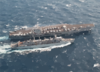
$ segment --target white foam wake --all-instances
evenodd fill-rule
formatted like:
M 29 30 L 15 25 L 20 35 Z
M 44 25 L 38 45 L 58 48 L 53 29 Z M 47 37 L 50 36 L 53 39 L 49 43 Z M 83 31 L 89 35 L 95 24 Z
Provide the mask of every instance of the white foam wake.
M 21 54 L 26 54 L 34 52 L 38 52 L 51 51 L 53 49 L 57 48 L 61 48 L 65 46 L 67 46 L 71 44 L 71 42 L 67 42 L 69 43 L 59 45 L 57 46 L 51 46 L 43 48 L 36 48 L 30 49 L 18 50 L 14 50 L 8 53 L 17 52 Z
M 27 54 L 33 52 L 38 52 L 51 51 L 53 49 L 58 48 L 62 48 L 62 47 L 70 45 L 72 43 L 68 42 L 70 43 L 63 44 L 56 46 L 51 46 L 43 48 L 37 48 L 29 49 L 17 50 L 11 50 L 10 45 L 6 45 L 0 46 L 0 54 L 9 54 L 14 52 L 22 54 Z
M 0 36 L 0 41 L 6 40 L 9 39 L 9 36 L 2 36 L 1 38 Z
M 0 46 L 0 54 L 6 54 L 10 49 L 11 51 L 10 46 L 10 45 L 2 45 L 4 46 Z

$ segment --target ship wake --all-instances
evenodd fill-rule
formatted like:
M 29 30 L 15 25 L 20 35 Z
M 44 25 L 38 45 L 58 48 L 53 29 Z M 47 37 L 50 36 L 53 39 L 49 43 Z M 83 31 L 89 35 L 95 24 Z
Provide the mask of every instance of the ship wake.
M 16 50 L 11 50 L 10 45 L 6 45 L 0 46 L 0 55 L 3 54 L 3 55 L 6 54 L 15 53 L 13 52 L 18 53 L 22 55 L 34 52 L 41 52 L 39 53 L 46 51 L 51 51 L 52 49 L 59 48 L 64 48 L 62 47 L 67 46 L 71 44 L 71 42 L 68 42 L 68 43 L 55 46 L 51 46 L 43 48 L 36 48 L 30 49 Z
M 8 40 L 9 38 L 9 36 L 2 36 L 1 38 L 0 36 L 0 41 Z
M 10 45 L 2 45 L 4 46 L 0 46 L 0 54 L 5 54 L 11 50 Z

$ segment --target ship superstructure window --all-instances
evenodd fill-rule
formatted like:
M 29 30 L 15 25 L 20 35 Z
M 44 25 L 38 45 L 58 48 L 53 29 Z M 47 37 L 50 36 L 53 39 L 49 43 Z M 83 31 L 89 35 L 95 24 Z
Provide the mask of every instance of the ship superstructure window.
M 59 29 L 59 27 L 56 28 Z
M 13 34 L 13 36 L 16 36 L 16 34 Z
M 52 29 L 51 26 L 50 29 Z
M 83 26 L 80 26 L 81 29 Z
M 31 34 L 33 32 L 28 32 Z
M 70 28 L 67 29 L 70 31 Z
M 27 34 L 28 36 L 28 33 Z
M 90 25 L 87 26 L 90 27 Z
M 54 30 L 51 31 L 54 32 Z
M 46 32 L 49 33 L 49 31 Z
M 67 31 L 67 29 L 64 30 Z
M 71 30 L 73 31 L 75 29 L 72 28 Z
M 76 28 L 77 27 L 73 27 L 74 31 Z
M 55 31 L 58 32 L 58 30 Z
M 64 28 L 66 28 L 65 24 L 63 27 Z
M 73 30 L 76 30 L 75 26 L 74 28 L 73 26 Z
M 61 32 L 61 30 L 58 31 Z
M 50 38 L 50 40 L 53 40 L 53 38 Z
M 49 31 L 52 32 L 52 30 Z
M 46 33 L 45 30 L 44 33 Z
M 52 31 L 55 32 L 55 30 Z
M 27 34 L 22 34 L 25 36 Z

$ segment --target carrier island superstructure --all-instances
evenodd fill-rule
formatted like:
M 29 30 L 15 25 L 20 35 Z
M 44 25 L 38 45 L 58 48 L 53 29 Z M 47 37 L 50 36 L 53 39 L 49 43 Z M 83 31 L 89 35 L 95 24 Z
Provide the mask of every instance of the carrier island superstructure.
M 34 38 L 35 40 L 35 37 L 39 37 L 37 38 L 49 36 L 53 36 L 57 35 L 55 36 L 64 34 L 69 35 L 75 33 L 77 33 L 85 31 L 90 31 L 93 26 L 94 28 L 94 24 L 74 24 L 76 25 L 68 24 L 56 24 L 56 25 L 42 26 L 41 27 L 39 26 L 32 27 L 24 29 L 16 30 L 18 31 L 13 31 L 9 33 L 9 38 L 13 39 L 17 39 L 30 38 Z

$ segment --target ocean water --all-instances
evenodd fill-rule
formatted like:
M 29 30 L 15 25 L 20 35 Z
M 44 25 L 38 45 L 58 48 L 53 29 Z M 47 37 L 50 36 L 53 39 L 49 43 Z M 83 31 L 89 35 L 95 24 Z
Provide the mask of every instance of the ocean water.
M 100 72 L 100 27 L 100 2 L 99 0 L 0 0 L 0 72 Z M 11 50 L 9 44 L 11 43 L 7 40 L 8 36 L 10 30 L 11 31 L 19 29 L 23 27 L 31 27 L 37 24 L 38 24 L 41 26 L 59 24 L 66 24 L 64 23 L 71 24 L 85 24 L 92 23 L 96 26 L 92 29 L 91 33 L 84 34 L 84 33 L 75 36 L 75 41 L 73 44 L 69 43 L 65 44 L 66 45 L 53 46 L 45 48 L 30 49 L 26 50 Z

